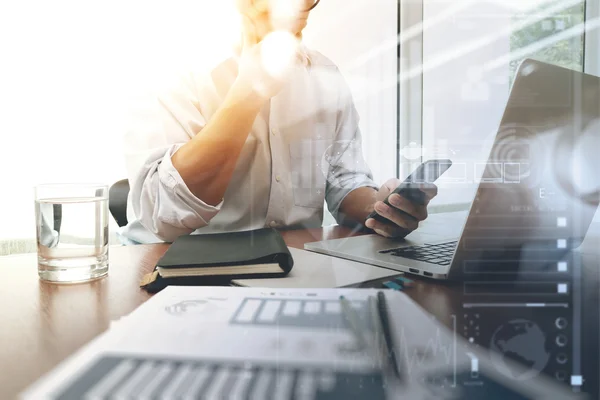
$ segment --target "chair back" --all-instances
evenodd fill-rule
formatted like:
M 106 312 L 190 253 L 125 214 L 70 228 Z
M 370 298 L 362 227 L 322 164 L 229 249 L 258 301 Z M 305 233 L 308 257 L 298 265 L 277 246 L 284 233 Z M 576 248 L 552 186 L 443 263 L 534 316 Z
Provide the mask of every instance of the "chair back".
M 111 214 L 117 223 L 119 227 L 127 225 L 127 200 L 130 187 L 127 178 L 114 183 L 109 189 L 109 209 Z

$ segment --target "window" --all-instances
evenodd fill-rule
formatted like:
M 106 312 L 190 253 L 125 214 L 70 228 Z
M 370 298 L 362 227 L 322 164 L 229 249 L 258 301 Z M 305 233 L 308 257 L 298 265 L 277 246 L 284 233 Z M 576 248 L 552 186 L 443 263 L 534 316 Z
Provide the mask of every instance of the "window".
M 433 206 L 457 205 L 466 208 L 472 199 L 476 187 L 478 163 L 485 162 L 503 112 L 516 68 L 523 59 L 532 58 L 579 70 L 584 68 L 585 51 L 584 40 L 586 5 L 585 0 L 519 0 L 505 1 L 433 0 L 420 3 L 423 28 L 420 38 L 422 49 L 422 59 L 409 58 L 409 63 L 413 68 L 422 66 L 422 102 L 400 110 L 405 114 L 419 112 L 423 128 L 417 133 L 409 132 L 403 143 L 421 147 L 423 158 L 450 158 L 460 167 L 453 172 L 465 172 L 464 180 L 457 177 L 440 182 L 440 195 L 433 202 Z M 410 160 L 401 157 L 405 173 L 421 159 Z
M 0 103 L 2 110 L 0 121 L 0 137 L 2 181 L 2 196 L 0 211 L 0 254 L 4 253 L 2 244 L 29 241 L 27 245 L 14 245 L 18 248 L 36 251 L 30 243 L 35 237 L 35 231 L 32 187 L 37 183 L 84 182 L 99 182 L 110 184 L 126 176 L 121 143 L 128 107 L 140 93 L 170 76 L 191 62 L 210 61 L 212 55 L 218 55 L 235 31 L 237 20 L 225 6 L 229 1 L 209 2 L 193 0 L 150 2 L 138 0 L 97 2 L 24 0 L 3 6 L 0 15 L 0 36 L 7 39 L 0 42 L 0 52 L 3 62 L 0 71 Z M 111 232 L 115 232 L 116 224 L 111 220 Z M 199 41 L 199 36 L 211 39 Z M 197 52 L 187 51 L 195 47 Z

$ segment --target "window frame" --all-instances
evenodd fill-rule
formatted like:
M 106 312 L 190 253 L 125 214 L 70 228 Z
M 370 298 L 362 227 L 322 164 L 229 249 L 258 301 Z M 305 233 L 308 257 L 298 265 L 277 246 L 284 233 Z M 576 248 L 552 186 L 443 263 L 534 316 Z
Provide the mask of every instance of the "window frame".
M 600 19 L 600 2 L 592 0 L 586 0 L 585 14 L 584 20 L 586 25 L 586 30 L 584 34 L 584 72 L 600 76 L 600 28 L 596 27 L 595 29 L 587 29 L 589 21 L 596 21 Z
M 423 138 L 423 117 L 422 113 L 423 97 L 423 73 L 422 69 L 423 61 L 423 0 L 405 2 L 398 2 L 399 27 L 398 44 L 398 114 L 397 167 L 396 176 L 402 179 L 410 173 L 401 163 L 401 149 L 413 142 L 422 148 Z

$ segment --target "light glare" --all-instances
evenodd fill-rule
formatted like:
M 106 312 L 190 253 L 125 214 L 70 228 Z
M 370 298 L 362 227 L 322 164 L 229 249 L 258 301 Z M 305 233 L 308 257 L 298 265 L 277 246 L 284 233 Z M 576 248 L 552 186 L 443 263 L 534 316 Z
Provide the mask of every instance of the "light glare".
M 296 53 L 298 44 L 298 40 L 290 33 L 286 31 L 277 31 L 269 34 L 265 37 L 262 43 L 261 54 L 262 63 L 267 72 L 274 78 L 282 78 L 292 66 L 296 57 Z

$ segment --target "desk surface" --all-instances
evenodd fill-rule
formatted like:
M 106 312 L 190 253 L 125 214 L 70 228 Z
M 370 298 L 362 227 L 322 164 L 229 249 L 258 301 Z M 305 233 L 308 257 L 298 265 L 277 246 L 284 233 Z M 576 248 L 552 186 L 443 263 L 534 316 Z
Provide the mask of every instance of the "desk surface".
M 152 270 L 157 260 L 169 246 L 165 244 L 119 247 L 110 247 L 110 269 L 108 277 L 94 282 L 74 285 L 57 285 L 45 283 L 38 280 L 35 254 L 0 257 L 0 274 L 5 279 L 0 294 L 0 303 L 4 308 L 0 316 L 0 399 L 13 398 L 23 389 L 93 338 L 109 328 L 110 322 L 128 314 L 151 296 L 139 289 L 138 284 L 142 275 Z M 449 316 L 462 310 L 461 300 L 462 286 L 417 279 L 415 287 L 405 292 L 416 302 L 443 322 L 449 323 Z M 346 227 L 327 227 L 320 229 L 290 231 L 282 232 L 287 245 L 300 248 L 307 242 L 348 236 L 350 232 Z M 596 323 L 594 333 L 597 337 L 598 327 Z M 597 296 L 590 300 L 597 304 Z

